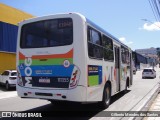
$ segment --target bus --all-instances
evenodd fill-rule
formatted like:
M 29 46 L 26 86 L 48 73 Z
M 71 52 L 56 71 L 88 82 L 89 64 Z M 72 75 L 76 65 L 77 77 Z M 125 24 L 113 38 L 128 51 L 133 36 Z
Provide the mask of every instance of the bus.
M 65 13 L 39 17 L 23 21 L 19 24 L 17 46 L 17 56 L 16 61 L 18 74 L 17 81 L 17 89 L 18 95 L 22 98 L 31 98 L 49 100 L 52 104 L 57 103 L 62 101 L 67 102 L 67 101 L 84 103 L 99 102 L 102 106 L 106 108 L 110 105 L 111 97 L 117 93 L 128 89 L 132 84 L 132 52 L 130 48 L 122 43 L 116 38 L 98 26 L 82 15 L 78 13 Z

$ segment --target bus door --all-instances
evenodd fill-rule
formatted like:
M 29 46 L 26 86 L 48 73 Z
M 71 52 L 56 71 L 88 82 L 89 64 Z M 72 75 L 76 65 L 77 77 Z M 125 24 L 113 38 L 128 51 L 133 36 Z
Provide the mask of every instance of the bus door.
M 120 91 L 120 48 L 118 46 L 114 46 L 115 62 L 115 66 L 114 73 L 114 79 L 116 82 L 116 92 Z

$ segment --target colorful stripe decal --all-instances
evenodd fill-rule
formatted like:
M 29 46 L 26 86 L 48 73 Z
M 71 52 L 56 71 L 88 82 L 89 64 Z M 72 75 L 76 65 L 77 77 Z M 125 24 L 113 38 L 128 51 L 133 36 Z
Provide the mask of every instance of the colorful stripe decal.
M 43 55 L 33 55 L 29 57 L 26 56 L 23 52 L 19 52 L 19 70 L 21 79 L 19 79 L 21 85 L 28 87 L 46 87 L 63 88 L 76 87 L 80 77 L 80 72 L 79 68 L 75 65 L 73 63 L 73 47 L 71 50 L 66 53 L 62 54 Z M 76 72 L 76 75 L 72 74 Z M 73 86 L 68 86 L 71 84 Z M 76 84 L 73 82 L 76 81 Z
M 62 59 L 64 58 L 59 58 L 55 59 L 47 59 L 46 61 L 42 60 L 37 60 L 39 59 L 34 60 L 34 58 L 32 61 L 32 65 L 62 65 L 63 63 L 66 59 L 66 58 Z M 67 58 L 67 59 L 70 63 L 71 64 L 73 64 L 73 58 Z M 25 62 L 23 61 L 25 60 L 20 60 L 19 62 L 20 64 Z
M 66 69 L 63 65 L 59 66 L 61 65 L 56 65 L 52 66 L 30 66 L 30 67 L 32 71 L 32 75 L 31 73 L 32 78 L 34 76 L 43 76 L 52 77 L 56 77 L 58 76 L 61 77 L 59 76 L 64 77 L 71 77 L 74 66 L 75 65 L 71 65 L 67 68 Z M 21 70 L 21 76 L 27 76 L 24 74 L 28 73 L 28 75 L 30 71 L 25 71 L 26 66 L 23 64 L 22 63 L 20 67 L 19 65 L 19 69 Z
M 64 54 L 60 54 L 48 55 L 34 55 L 33 54 L 32 59 L 43 59 L 56 58 L 73 58 L 73 49 L 70 50 L 70 51 Z M 19 60 L 24 60 L 25 58 L 25 57 L 20 51 L 19 53 Z
M 67 60 L 71 63 L 69 64 L 73 64 L 73 49 L 70 50 L 70 51 L 64 54 L 45 55 L 34 55 L 30 58 L 32 58 L 32 65 L 62 65 L 65 60 Z M 19 54 L 19 64 L 25 63 L 24 62 L 25 58 L 26 59 L 25 55 L 23 55 L 20 51 Z
M 94 86 L 99 84 L 99 76 L 97 75 L 92 76 L 94 75 L 88 77 L 89 79 L 89 86 Z

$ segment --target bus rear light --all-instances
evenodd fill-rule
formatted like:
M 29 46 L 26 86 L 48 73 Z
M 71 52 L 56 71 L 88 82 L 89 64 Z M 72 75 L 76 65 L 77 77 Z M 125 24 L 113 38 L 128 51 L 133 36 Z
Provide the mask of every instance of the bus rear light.
M 80 77 L 80 69 L 75 65 L 72 73 L 71 80 L 70 78 L 69 88 L 75 88 L 77 85 L 79 81 Z
M 20 74 L 18 68 L 17 71 L 17 83 L 19 86 L 23 86 L 22 78 Z
M 72 88 L 76 86 L 77 85 L 77 81 L 72 81 L 72 83 L 70 83 L 70 87 Z
M 17 78 L 17 83 L 19 86 L 23 86 L 23 83 L 21 78 Z
M 72 73 L 72 77 L 71 78 L 69 86 L 70 84 L 70 88 L 72 88 L 76 86 L 77 84 L 78 78 L 77 80 L 78 70 L 74 70 L 76 71 Z

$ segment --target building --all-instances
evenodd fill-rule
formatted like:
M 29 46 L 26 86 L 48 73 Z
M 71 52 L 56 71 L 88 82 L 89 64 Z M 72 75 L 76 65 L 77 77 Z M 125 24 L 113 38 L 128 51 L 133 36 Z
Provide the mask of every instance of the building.
M 138 69 L 142 69 L 149 66 L 148 59 L 147 57 L 140 54 L 134 51 L 132 51 L 132 57 L 134 64 L 137 70 Z
M 137 49 L 135 50 L 136 52 L 145 56 L 149 58 L 149 59 L 153 59 L 154 63 L 153 61 L 153 64 L 158 64 L 159 62 L 160 52 L 160 48 L 156 48 L 152 47 L 151 48 L 141 49 Z M 159 56 L 158 54 L 159 52 Z
M 160 48 L 157 48 L 158 61 L 160 64 Z
M 18 24 L 19 22 L 29 18 L 33 17 L 33 16 L 29 14 L 24 12 L 11 7 L 4 4 L 0 3 L 0 73 L 7 69 L 16 69 L 16 48 L 17 40 Z
M 143 49 L 136 49 L 135 51 L 140 54 L 145 55 L 152 54 L 153 55 L 157 55 L 157 49 L 153 47 L 149 48 Z

